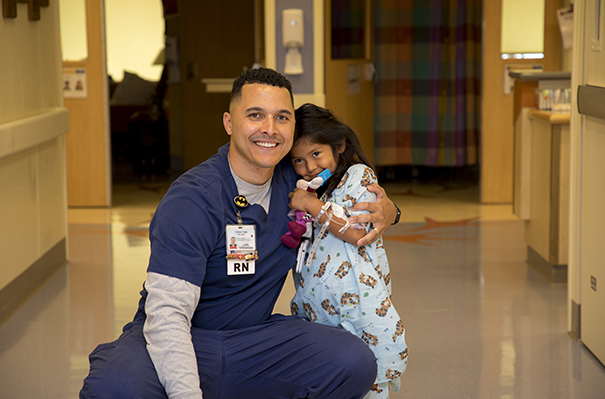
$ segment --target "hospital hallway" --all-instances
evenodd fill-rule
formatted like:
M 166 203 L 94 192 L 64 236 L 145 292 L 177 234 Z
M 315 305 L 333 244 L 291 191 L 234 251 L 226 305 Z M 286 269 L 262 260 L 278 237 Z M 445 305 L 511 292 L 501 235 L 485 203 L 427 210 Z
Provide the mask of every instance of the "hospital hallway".
M 605 367 L 579 342 L 567 333 L 567 284 L 552 284 L 525 263 L 526 253 L 523 223 L 513 215 L 511 205 L 483 205 L 479 203 L 479 188 L 475 185 L 385 183 L 388 194 L 402 209 L 401 222 L 387 231 L 384 241 L 390 264 L 393 289 L 392 300 L 404 322 L 409 353 L 408 367 L 402 378 L 401 390 L 390 395 L 391 399 L 415 398 L 506 399 L 605 399 Z M 149 182 L 138 184 L 115 184 L 113 208 L 69 209 L 68 264 L 57 271 L 19 308 L 0 327 L 0 399 L 76 399 L 88 370 L 88 356 L 97 344 L 114 340 L 135 312 L 149 256 L 148 226 L 157 205 L 168 187 L 167 183 Z M 276 307 L 276 312 L 289 313 L 289 302 L 294 290 L 290 278 Z

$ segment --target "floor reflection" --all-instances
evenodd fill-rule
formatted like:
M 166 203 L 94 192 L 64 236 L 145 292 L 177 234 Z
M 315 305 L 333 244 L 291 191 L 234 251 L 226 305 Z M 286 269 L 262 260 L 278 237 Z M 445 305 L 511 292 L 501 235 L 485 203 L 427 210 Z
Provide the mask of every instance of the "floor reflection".
M 68 271 L 65 267 L 56 273 L 20 308 L 0 327 L 0 398 L 32 398 L 65 397 L 72 377 L 69 313 Z
M 390 196 L 402 207 L 402 222 L 388 231 L 384 238 L 392 272 L 393 300 L 406 326 L 406 339 L 410 349 L 410 363 L 403 377 L 401 391 L 390 395 L 391 399 L 414 398 L 502 398 L 541 399 L 574 398 L 593 399 L 602 398 L 605 391 L 605 369 L 582 345 L 567 334 L 566 285 L 551 285 L 526 264 L 522 222 L 514 219 L 510 206 L 487 206 L 478 204 L 476 186 L 444 191 L 435 186 L 395 186 L 388 187 Z M 134 313 L 149 257 L 148 224 L 167 186 L 157 184 L 144 186 L 127 185 L 115 187 L 115 206 L 110 209 L 73 209 L 69 211 L 69 264 L 57 272 L 6 322 L 0 326 L 0 399 L 56 398 L 75 399 L 88 370 L 88 355 L 97 344 L 115 339 Z M 275 310 L 287 314 L 294 284 L 288 281 Z

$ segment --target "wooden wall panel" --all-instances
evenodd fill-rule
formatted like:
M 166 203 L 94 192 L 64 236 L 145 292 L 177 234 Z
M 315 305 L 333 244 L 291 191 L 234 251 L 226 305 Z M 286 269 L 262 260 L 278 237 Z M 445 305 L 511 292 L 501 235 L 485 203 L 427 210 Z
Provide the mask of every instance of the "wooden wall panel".
M 67 173 L 67 193 L 69 206 L 111 206 L 111 195 L 110 146 L 108 119 L 108 94 L 105 53 L 104 0 L 86 0 L 86 13 L 88 36 L 88 59 L 80 62 L 63 62 L 64 67 L 86 68 L 87 73 L 88 97 L 84 99 L 65 99 L 64 103 L 69 112 L 70 130 L 66 137 Z

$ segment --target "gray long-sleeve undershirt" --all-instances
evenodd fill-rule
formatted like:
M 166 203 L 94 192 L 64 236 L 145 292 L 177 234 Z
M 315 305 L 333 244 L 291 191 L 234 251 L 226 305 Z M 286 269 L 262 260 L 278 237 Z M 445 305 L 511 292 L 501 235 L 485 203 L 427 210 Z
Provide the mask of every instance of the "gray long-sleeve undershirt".
M 143 330 L 147 345 L 147 350 L 153 363 L 161 383 L 170 399 L 202 399 L 197 362 L 191 335 L 191 320 L 200 298 L 201 288 L 183 280 L 151 272 L 147 276 L 145 287 L 148 293 L 145 305 L 145 312 L 147 316 Z

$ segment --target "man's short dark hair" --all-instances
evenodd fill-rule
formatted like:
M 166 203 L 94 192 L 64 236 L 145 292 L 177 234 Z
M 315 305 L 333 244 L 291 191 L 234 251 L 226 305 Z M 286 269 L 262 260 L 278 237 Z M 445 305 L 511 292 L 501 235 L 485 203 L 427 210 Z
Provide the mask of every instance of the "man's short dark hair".
M 287 78 L 273 69 L 265 68 L 257 68 L 255 69 L 251 69 L 244 72 L 234 81 L 231 93 L 230 103 L 241 97 L 241 91 L 243 86 L 247 84 L 262 84 L 279 87 L 280 88 L 285 88 L 289 91 L 292 103 L 294 103 L 291 83 Z

